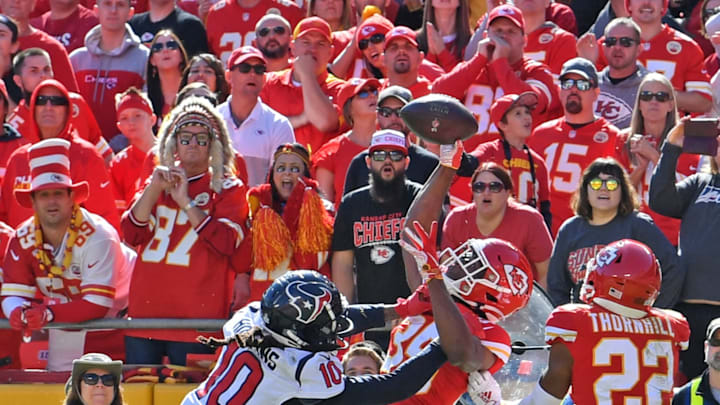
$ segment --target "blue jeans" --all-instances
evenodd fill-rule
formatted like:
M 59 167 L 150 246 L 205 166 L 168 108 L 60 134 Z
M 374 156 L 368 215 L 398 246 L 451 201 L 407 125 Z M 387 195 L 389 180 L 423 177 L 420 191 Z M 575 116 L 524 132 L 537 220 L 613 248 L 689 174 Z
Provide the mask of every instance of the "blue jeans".
M 126 364 L 162 364 L 163 356 L 168 356 L 170 364 L 186 366 L 186 356 L 188 353 L 211 354 L 216 351 L 200 343 L 188 342 L 178 342 L 125 336 L 125 340 Z

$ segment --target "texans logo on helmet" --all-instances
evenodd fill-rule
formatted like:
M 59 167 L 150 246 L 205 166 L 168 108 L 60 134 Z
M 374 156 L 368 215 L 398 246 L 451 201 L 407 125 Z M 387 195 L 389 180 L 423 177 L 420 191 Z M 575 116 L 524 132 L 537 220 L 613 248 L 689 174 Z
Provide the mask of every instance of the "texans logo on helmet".
M 598 254 L 595 259 L 595 263 L 597 267 L 603 267 L 610 264 L 615 261 L 618 256 L 618 252 L 616 248 L 612 247 L 606 247 L 601 250 Z
M 510 286 L 511 290 L 514 295 L 519 295 L 527 293 L 528 287 L 528 276 L 526 273 L 515 266 L 508 264 L 504 264 L 504 270 Z
M 297 309 L 298 315 L 295 319 L 305 324 L 309 324 L 315 320 L 322 312 L 325 308 L 326 304 L 330 303 L 332 299 L 332 295 L 329 289 L 321 283 L 316 282 L 298 281 L 291 282 L 286 288 L 287 295 L 294 298 L 289 303 Z

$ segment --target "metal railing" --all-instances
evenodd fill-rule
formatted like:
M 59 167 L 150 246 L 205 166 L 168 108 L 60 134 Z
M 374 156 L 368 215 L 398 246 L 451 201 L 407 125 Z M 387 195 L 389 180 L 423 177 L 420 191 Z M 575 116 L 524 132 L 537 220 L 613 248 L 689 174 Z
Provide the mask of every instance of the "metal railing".
M 190 319 L 168 318 L 104 318 L 77 323 L 50 323 L 44 326 L 44 329 L 86 329 L 90 330 L 107 329 L 193 329 L 203 331 L 214 331 L 221 330 L 223 325 L 228 319 Z M 10 329 L 9 320 L 0 320 L 0 329 Z

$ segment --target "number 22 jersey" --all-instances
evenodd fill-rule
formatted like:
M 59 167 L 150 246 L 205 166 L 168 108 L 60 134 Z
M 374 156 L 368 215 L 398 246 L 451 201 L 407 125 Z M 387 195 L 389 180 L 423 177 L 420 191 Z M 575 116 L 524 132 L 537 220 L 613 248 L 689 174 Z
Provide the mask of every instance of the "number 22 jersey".
M 571 397 L 574 403 L 586 405 L 601 404 L 669 404 L 672 398 L 673 377 L 678 368 L 679 350 L 687 349 L 690 330 L 684 317 L 675 311 L 652 308 L 646 317 L 638 319 L 629 318 L 608 311 L 598 305 L 568 304 L 556 308 L 551 314 L 546 325 L 546 342 L 551 345 L 560 342 L 567 346 L 573 356 L 572 385 Z

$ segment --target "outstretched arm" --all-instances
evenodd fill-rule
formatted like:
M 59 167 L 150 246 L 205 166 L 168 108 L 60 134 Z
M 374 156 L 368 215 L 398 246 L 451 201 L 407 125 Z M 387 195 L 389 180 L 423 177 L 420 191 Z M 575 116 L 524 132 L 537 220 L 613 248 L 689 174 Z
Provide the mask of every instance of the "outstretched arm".
M 571 385 L 572 371 L 574 359 L 568 347 L 562 343 L 556 343 L 551 346 L 548 364 L 548 368 L 531 394 L 520 402 L 519 405 L 559 405 Z

